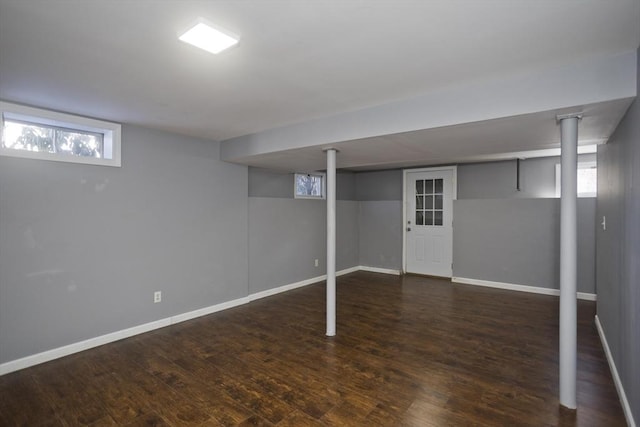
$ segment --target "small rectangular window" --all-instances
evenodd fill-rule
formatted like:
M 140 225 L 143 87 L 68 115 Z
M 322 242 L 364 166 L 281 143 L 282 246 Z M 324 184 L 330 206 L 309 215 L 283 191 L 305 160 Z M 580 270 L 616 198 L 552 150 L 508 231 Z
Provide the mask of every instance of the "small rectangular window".
M 120 150 L 121 126 L 118 124 L 14 104 L 0 102 L 2 125 L 2 140 L 0 146 L 0 155 L 27 158 L 119 167 L 121 165 Z
M 325 197 L 325 174 L 320 174 L 316 173 L 314 174 L 296 173 L 294 176 L 294 194 L 295 198 L 324 199 Z

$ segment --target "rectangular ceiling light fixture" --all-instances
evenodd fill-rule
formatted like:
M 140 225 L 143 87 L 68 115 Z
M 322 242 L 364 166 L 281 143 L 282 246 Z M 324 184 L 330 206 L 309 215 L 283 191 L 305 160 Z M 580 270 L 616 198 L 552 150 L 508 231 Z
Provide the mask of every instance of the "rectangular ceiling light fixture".
M 228 48 L 238 43 L 239 39 L 238 37 L 228 32 L 217 29 L 205 22 L 204 18 L 199 18 L 193 26 L 181 35 L 179 36 L 179 40 L 190 44 L 214 54 L 217 54 Z

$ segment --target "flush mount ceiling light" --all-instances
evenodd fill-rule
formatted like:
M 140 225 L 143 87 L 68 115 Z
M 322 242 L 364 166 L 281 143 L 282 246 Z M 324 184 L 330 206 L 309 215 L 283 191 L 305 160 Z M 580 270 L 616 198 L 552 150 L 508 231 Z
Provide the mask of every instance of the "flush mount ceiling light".
M 238 43 L 239 37 L 227 31 L 215 28 L 210 24 L 206 22 L 203 18 L 199 18 L 192 27 L 179 36 L 179 40 L 185 42 L 214 54 L 217 54 L 230 47 Z

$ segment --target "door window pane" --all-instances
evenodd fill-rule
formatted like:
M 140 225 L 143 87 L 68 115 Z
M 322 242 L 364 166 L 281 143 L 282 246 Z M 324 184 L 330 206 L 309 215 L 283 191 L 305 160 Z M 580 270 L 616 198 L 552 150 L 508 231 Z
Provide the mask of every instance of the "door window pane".
M 435 193 L 443 194 L 443 179 L 435 179 Z
M 433 180 L 431 179 L 427 179 L 429 180 L 425 180 L 425 194 L 433 194 Z
M 433 211 L 425 211 L 425 225 L 433 225 Z
M 416 208 L 417 210 L 421 210 L 424 209 L 424 196 L 416 196 Z
M 417 195 L 422 194 L 424 194 L 424 181 L 422 180 L 416 180 L 416 193 Z
M 438 226 L 442 226 L 443 224 L 443 212 L 441 211 L 434 211 L 434 225 Z
M 433 196 L 425 196 L 425 209 L 433 209 Z
M 443 209 L 443 196 L 441 195 L 436 195 L 435 198 L 435 203 L 434 208 L 437 209 Z
M 415 221 L 416 225 L 424 225 L 424 219 L 423 212 L 421 211 L 416 211 L 416 219 Z

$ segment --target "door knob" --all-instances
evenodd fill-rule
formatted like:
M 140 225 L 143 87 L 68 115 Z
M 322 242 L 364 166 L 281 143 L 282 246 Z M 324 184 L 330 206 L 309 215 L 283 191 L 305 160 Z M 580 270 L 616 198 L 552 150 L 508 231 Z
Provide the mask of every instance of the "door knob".
M 407 227 L 407 231 L 411 231 L 411 228 L 409 227 Z

